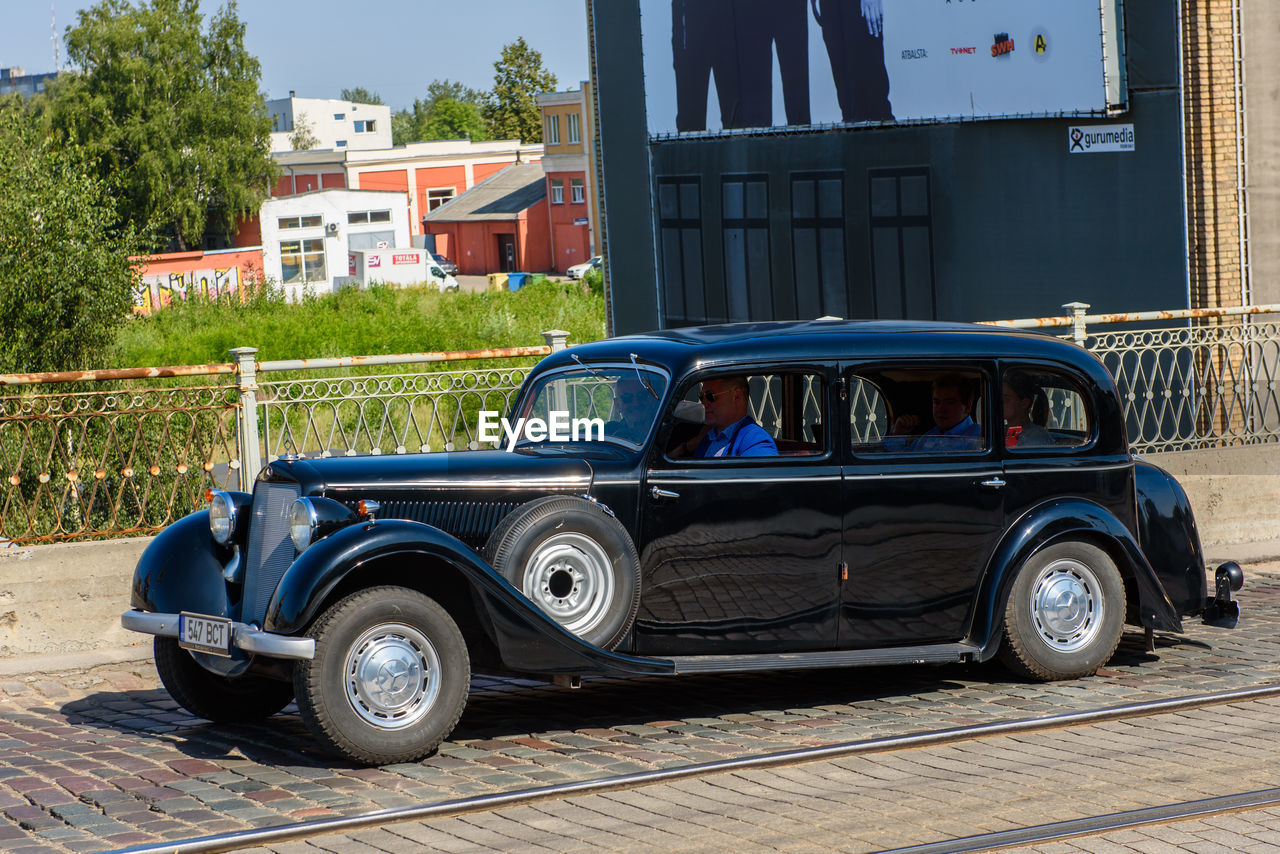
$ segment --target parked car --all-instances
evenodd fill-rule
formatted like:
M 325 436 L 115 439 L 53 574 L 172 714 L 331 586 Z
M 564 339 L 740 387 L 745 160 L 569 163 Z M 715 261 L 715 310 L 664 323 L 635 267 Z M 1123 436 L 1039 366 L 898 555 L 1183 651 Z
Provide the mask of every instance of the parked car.
M 571 266 L 567 270 L 567 276 L 571 279 L 581 279 L 590 270 L 600 270 L 602 262 L 602 256 L 595 256 L 586 262 Z
M 458 276 L 458 269 L 457 264 L 445 256 L 432 252 L 431 254 L 436 263 L 447 276 L 454 277 Z
M 157 670 L 175 701 L 197 716 L 221 722 L 269 716 L 294 699 L 316 739 L 359 763 L 412 761 L 436 748 L 460 719 L 473 673 L 531 675 L 575 685 L 583 675 L 635 676 L 1000 660 L 1024 678 L 1043 680 L 1089 677 L 1112 656 L 1125 626 L 1179 633 L 1185 616 L 1234 627 L 1242 573 L 1233 562 L 1217 567 L 1212 598 L 1191 507 L 1174 478 L 1129 452 L 1120 397 L 1110 376 L 1090 353 L 1047 335 L 957 324 L 821 321 L 678 329 L 594 342 L 551 354 L 529 373 L 502 432 L 482 412 L 482 439 L 500 439 L 492 449 L 447 453 L 273 460 L 259 473 L 252 494 L 211 490 L 209 508 L 177 521 L 154 539 L 138 563 L 124 627 L 153 635 Z M 751 409 L 778 451 L 767 456 L 682 458 L 733 377 L 746 377 Z M 1032 382 L 1037 430 L 1005 431 L 1006 388 Z M 927 428 L 954 406 L 967 407 L 963 442 L 950 447 Z

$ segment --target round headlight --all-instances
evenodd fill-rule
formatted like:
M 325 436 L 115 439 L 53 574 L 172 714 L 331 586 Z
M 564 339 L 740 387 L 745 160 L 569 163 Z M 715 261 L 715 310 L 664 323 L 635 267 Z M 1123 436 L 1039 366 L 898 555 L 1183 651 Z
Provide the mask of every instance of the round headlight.
M 310 545 L 316 527 L 318 523 L 318 517 L 312 502 L 306 498 L 295 499 L 291 509 L 290 520 L 290 535 L 297 552 L 301 553 Z
M 220 490 L 209 490 L 209 519 L 211 535 L 215 541 L 221 545 L 228 545 L 231 541 L 236 523 L 236 507 L 230 495 Z

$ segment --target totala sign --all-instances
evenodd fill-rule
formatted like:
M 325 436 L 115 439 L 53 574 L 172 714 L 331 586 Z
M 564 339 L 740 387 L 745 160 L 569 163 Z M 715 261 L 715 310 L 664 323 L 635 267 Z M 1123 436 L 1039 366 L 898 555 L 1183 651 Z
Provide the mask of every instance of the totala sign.
M 939 122 L 981 119 L 1109 115 L 1125 107 L 1118 30 L 1121 0 L 718 0 L 640 0 L 648 126 L 652 136 L 756 129 L 870 123 Z

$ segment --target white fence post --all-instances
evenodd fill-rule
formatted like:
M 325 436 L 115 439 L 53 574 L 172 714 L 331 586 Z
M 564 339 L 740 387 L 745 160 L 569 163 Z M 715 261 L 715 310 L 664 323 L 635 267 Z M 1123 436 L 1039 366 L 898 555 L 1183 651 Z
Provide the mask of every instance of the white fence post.
M 1087 336 L 1085 317 L 1087 311 L 1091 305 L 1080 302 L 1072 302 L 1063 305 L 1062 308 L 1070 310 L 1073 315 L 1073 338 L 1075 343 L 1083 349 Z
M 558 352 L 567 348 L 567 339 L 570 333 L 563 330 L 550 330 L 541 333 L 547 345 L 551 348 L 552 352 Z
M 253 482 L 262 465 L 259 441 L 256 395 L 257 388 L 255 355 L 259 351 L 253 347 L 239 347 L 229 350 L 236 362 L 236 382 L 239 393 L 239 408 L 237 414 L 237 443 L 239 458 L 239 482 L 241 492 L 252 492 Z

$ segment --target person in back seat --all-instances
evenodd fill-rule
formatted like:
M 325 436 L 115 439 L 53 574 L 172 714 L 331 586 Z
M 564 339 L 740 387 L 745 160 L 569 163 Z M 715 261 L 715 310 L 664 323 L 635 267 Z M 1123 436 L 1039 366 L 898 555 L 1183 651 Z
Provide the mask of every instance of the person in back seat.
M 932 411 L 935 425 L 921 435 L 911 436 L 921 421 L 917 415 L 909 414 L 899 416 L 891 426 L 890 435 L 883 442 L 886 451 L 911 451 L 915 452 L 980 450 L 983 446 L 982 428 L 970 418 L 976 397 L 972 382 L 959 374 L 949 373 L 936 377 L 932 384 Z

